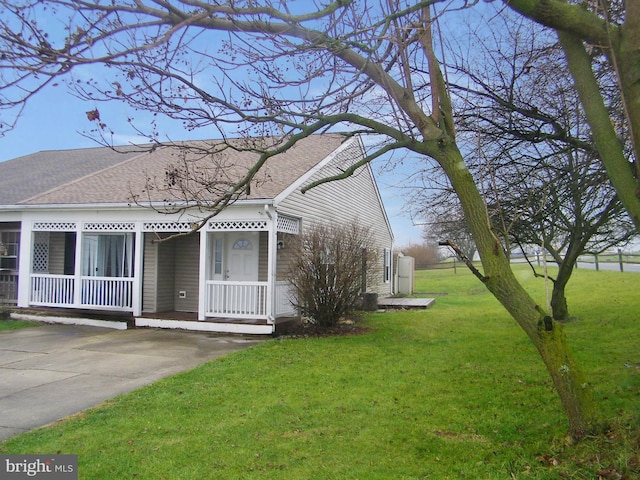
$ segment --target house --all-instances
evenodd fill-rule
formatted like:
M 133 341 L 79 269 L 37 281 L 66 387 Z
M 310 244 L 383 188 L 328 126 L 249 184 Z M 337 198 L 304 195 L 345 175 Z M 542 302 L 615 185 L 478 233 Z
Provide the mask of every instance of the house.
M 233 148 L 223 148 L 221 141 L 189 142 L 190 146 L 202 146 L 202 154 L 185 153 L 184 144 L 157 148 L 151 152 L 133 148 L 95 148 L 41 152 L 0 163 L 0 295 L 16 304 L 18 311 L 37 308 L 50 311 L 115 312 L 132 316 L 138 326 L 185 328 L 222 332 L 271 334 L 282 320 L 296 316 L 287 279 L 288 246 L 307 228 L 315 224 L 358 221 L 370 227 L 379 249 L 380 278 L 366 279 L 368 290 L 382 297 L 392 295 L 392 232 L 370 167 L 367 163 L 346 179 L 323 184 L 302 194 L 301 189 L 312 181 L 338 174 L 365 156 L 361 138 L 336 134 L 324 134 L 307 137 L 285 152 L 271 157 L 236 201 L 211 218 L 208 211 L 194 204 L 194 200 L 213 201 L 216 189 L 223 191 L 248 172 L 257 157 L 245 140 L 231 140 Z

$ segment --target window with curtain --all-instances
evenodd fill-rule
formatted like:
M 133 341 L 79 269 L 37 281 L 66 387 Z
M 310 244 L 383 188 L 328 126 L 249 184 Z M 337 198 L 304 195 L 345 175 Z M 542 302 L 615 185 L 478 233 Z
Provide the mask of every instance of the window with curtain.
M 90 276 L 115 277 L 129 277 L 133 276 L 133 256 L 134 234 L 130 233 L 125 233 L 121 234 L 86 234 L 83 238 L 83 247 L 82 251 L 83 261 L 83 275 Z

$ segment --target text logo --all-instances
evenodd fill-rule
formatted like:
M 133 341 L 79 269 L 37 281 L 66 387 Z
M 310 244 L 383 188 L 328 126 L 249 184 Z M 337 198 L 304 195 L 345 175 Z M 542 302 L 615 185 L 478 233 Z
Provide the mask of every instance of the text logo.
M 0 455 L 0 479 L 5 480 L 36 479 L 59 480 L 78 480 L 77 470 L 78 460 L 77 455 Z

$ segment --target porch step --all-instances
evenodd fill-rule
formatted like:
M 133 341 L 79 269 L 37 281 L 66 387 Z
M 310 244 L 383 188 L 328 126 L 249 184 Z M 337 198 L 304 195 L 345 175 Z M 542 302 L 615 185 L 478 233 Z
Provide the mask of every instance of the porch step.
M 191 321 L 154 318 L 144 317 L 135 317 L 135 327 L 176 329 L 217 333 L 254 334 L 270 335 L 274 333 L 275 326 L 271 324 L 262 323 L 223 321 L 224 320 L 212 321 Z
M 128 327 L 128 322 L 124 321 L 102 320 L 91 318 L 85 318 L 78 316 L 71 316 L 36 314 L 32 314 L 21 311 L 15 311 L 10 314 L 11 319 L 31 321 L 54 324 L 80 325 L 114 329 L 119 330 L 126 330 Z

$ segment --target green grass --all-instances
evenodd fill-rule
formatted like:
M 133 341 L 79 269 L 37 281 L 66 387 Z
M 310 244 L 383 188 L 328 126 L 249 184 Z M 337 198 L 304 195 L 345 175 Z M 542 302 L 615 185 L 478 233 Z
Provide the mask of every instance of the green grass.
M 640 397 L 640 296 L 636 293 L 640 274 L 578 271 L 568 294 L 571 313 L 582 319 L 565 325 L 567 336 L 591 381 L 603 415 L 612 422 L 609 433 L 574 445 L 566 441 L 566 424 L 561 407 L 539 357 L 523 333 L 471 274 L 463 269 L 417 273 L 416 290 L 446 292 L 430 310 L 370 314 L 365 321 L 370 330 L 365 335 L 274 340 L 234 354 L 122 396 L 51 427 L 28 432 L 0 444 L 1 453 L 78 453 L 81 479 L 462 479 L 591 479 L 604 478 L 638 478 L 640 426 L 637 416 Z M 517 272 L 539 301 L 544 302 L 544 282 L 534 278 L 523 268 Z M 602 477 L 606 467 L 627 477 Z
M 0 332 L 2 331 L 13 330 L 23 328 L 31 327 L 40 326 L 41 324 L 37 322 L 26 321 L 20 320 L 15 320 L 8 318 L 8 314 L 7 316 L 0 316 Z

